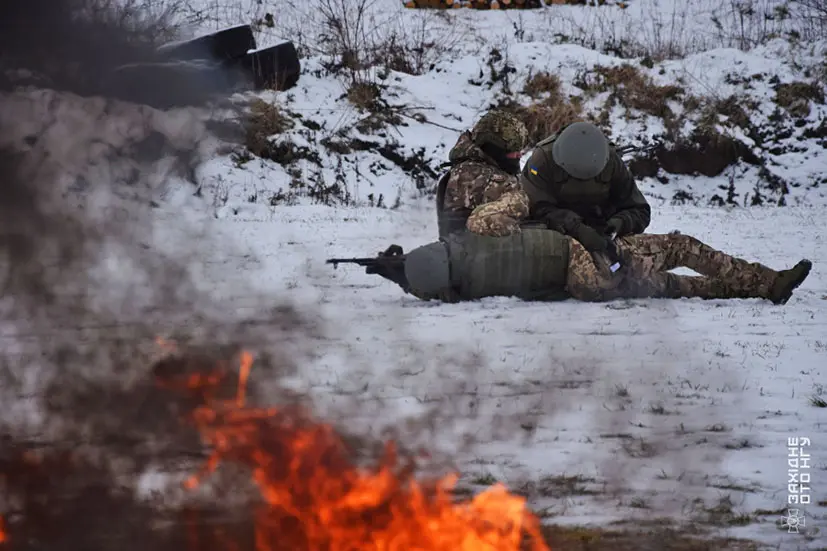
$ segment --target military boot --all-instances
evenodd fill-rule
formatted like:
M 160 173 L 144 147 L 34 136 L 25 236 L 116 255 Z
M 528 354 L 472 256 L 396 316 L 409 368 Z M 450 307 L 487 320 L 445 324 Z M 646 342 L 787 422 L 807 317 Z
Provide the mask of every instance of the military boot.
M 780 271 L 775 281 L 771 287 L 767 298 L 775 304 L 785 304 L 791 297 L 793 292 L 808 276 L 812 266 L 812 262 L 805 259 L 796 264 L 793 268 L 786 270 Z

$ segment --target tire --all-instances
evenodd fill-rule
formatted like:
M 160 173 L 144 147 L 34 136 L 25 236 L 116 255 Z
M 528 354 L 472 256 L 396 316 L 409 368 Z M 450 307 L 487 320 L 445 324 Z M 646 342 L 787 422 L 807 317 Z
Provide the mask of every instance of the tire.
M 293 43 L 289 41 L 278 45 L 251 52 L 238 60 L 238 64 L 251 78 L 256 89 L 272 89 L 280 91 L 292 88 L 297 82 L 299 78 L 301 67 L 297 51 Z
M 144 104 L 161 109 L 185 106 L 205 105 L 218 95 L 227 96 L 239 90 L 249 90 L 254 84 L 243 72 L 205 61 L 178 61 L 176 62 L 136 64 L 124 65 L 114 71 L 106 83 L 105 88 L 108 95 L 118 99 Z
M 225 61 L 237 59 L 246 55 L 248 51 L 256 49 L 257 45 L 250 25 L 239 25 L 186 41 L 166 44 L 158 48 L 158 52 L 168 61 L 177 60 L 202 60 Z

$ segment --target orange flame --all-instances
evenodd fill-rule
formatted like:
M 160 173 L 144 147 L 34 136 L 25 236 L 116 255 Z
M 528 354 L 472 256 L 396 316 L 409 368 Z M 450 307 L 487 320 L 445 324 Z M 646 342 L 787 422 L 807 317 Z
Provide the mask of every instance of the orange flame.
M 0 544 L 6 543 L 8 540 L 7 534 L 5 528 L 5 523 L 4 519 L 1 515 L 0 518 Z
M 412 470 L 399 466 L 393 443 L 387 443 L 384 457 L 377 468 L 371 471 L 358 468 L 349 460 L 344 442 L 331 426 L 313 421 L 296 410 L 250 407 L 246 405 L 245 387 L 253 362 L 252 356 L 243 353 L 236 400 L 209 400 L 193 412 L 193 419 L 211 453 L 202 470 L 185 482 L 186 487 L 194 488 L 223 461 L 231 461 L 249 467 L 264 503 L 255 510 L 256 551 L 521 551 L 551 551 L 541 537 L 539 520 L 528 511 L 523 498 L 508 492 L 503 485 L 495 485 L 468 501 L 456 502 L 451 493 L 457 478 L 452 474 L 430 485 L 412 479 Z M 209 397 L 209 387 L 217 385 L 219 377 L 189 377 L 185 385 Z

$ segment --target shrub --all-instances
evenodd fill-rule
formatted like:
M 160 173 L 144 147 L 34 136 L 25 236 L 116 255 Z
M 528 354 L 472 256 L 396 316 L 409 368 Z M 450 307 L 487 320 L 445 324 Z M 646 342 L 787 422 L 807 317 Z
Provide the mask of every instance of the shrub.
M 275 135 L 280 134 L 293 127 L 293 121 L 278 105 L 256 98 L 251 102 L 248 116 L 245 122 L 245 145 L 252 154 L 261 157 L 269 157 L 272 147 L 270 138 Z
M 677 100 L 684 94 L 684 90 L 680 86 L 672 85 L 661 86 L 656 84 L 636 66 L 629 64 L 623 64 L 616 66 L 595 66 L 590 74 L 580 78 L 580 83 L 585 91 L 595 93 L 610 92 L 609 104 L 617 103 L 629 109 L 635 109 L 654 116 L 666 119 L 673 117 L 672 110 L 668 104 L 668 100 Z

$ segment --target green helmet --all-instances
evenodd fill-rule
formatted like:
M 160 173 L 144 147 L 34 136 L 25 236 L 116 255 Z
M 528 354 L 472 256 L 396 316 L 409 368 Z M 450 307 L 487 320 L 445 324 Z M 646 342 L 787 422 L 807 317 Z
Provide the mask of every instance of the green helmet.
M 524 123 L 514 115 L 506 111 L 494 110 L 483 115 L 470 131 L 474 143 L 480 146 L 487 144 L 502 148 L 507 152 L 517 152 L 522 150 L 528 142 L 528 130 Z
M 413 292 L 419 296 L 437 296 L 451 287 L 450 263 L 447 244 L 439 241 L 421 246 L 407 253 L 405 260 L 405 275 L 408 283 Z
M 577 122 L 568 126 L 562 131 L 554 142 L 552 148 L 552 156 L 555 162 L 574 178 L 585 180 L 593 178 L 602 172 L 609 160 L 609 141 L 598 127 L 588 122 Z

